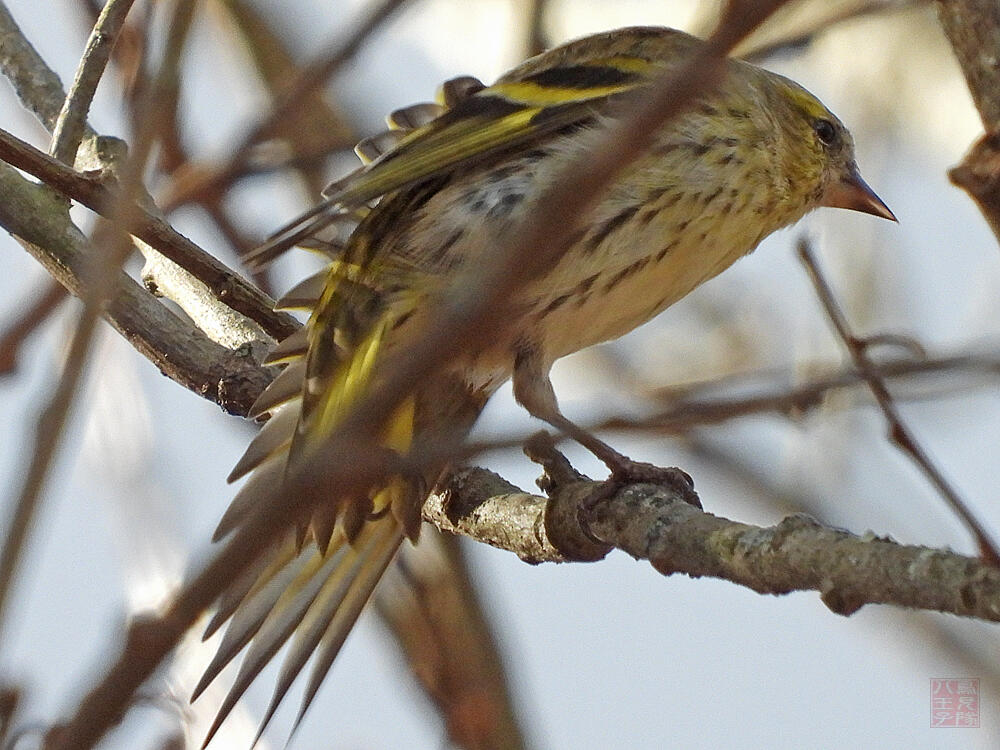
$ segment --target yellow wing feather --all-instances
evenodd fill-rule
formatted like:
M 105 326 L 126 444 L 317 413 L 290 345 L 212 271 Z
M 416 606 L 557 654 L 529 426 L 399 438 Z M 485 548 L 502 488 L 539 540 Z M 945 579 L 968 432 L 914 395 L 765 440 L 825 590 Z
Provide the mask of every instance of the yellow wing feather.
M 526 64 L 520 77 L 515 75 L 520 68 L 492 86 L 475 90 L 454 102 L 452 108 L 400 138 L 376 136 L 361 143 L 364 158 L 374 157 L 365 166 L 324 189 L 325 201 L 283 227 L 247 259 L 251 264 L 259 265 L 329 225 L 336 215 L 361 207 L 385 195 L 494 155 L 511 147 L 543 137 L 589 117 L 616 96 L 648 83 L 653 73 L 663 65 L 651 58 L 617 55 L 583 63 L 535 70 Z

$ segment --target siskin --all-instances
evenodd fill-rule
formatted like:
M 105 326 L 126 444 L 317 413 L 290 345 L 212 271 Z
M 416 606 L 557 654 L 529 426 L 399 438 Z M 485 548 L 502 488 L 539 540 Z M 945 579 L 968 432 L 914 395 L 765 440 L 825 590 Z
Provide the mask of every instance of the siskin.
M 230 477 L 252 474 L 224 516 L 215 536 L 219 539 L 239 525 L 249 509 L 331 430 L 376 378 L 384 353 L 417 332 L 428 301 L 468 274 L 531 209 L 534 198 L 570 165 L 586 155 L 618 115 L 617 100 L 684 62 L 703 42 L 678 31 L 660 28 L 628 28 L 579 39 L 528 60 L 488 87 L 469 77 L 449 82 L 440 105 L 417 105 L 389 116 L 393 130 L 358 144 L 365 167 L 328 187 L 325 202 L 290 225 L 256 254 L 263 261 L 294 244 L 320 244 L 326 227 L 346 216 L 361 220 L 328 269 L 292 290 L 286 304 L 312 309 L 307 327 L 278 345 L 270 360 L 287 366 L 254 406 L 254 415 L 271 415 Z M 554 360 L 638 327 L 755 248 L 764 237 L 820 206 L 847 208 L 894 220 L 894 216 L 858 175 L 851 134 L 816 97 L 780 75 L 731 59 L 721 85 L 659 131 L 650 150 L 617 176 L 578 227 L 557 265 L 517 291 L 510 309 L 517 312 L 506 334 L 466 354 L 417 388 L 386 427 L 385 446 L 396 451 L 471 426 L 487 398 L 510 377 L 516 398 L 529 412 L 579 440 L 609 465 L 613 478 L 634 474 L 640 467 L 562 417 L 548 375 Z M 244 691 L 285 641 L 295 634 L 261 730 L 310 656 L 316 658 L 297 724 L 312 699 L 361 610 L 405 536 L 416 539 L 425 492 L 444 467 L 436 465 L 417 479 L 396 477 L 360 496 L 335 497 L 272 548 L 222 597 L 207 634 L 230 622 L 216 656 L 195 691 L 196 697 L 243 648 L 250 645 L 233 686 L 209 734 L 206 744 Z

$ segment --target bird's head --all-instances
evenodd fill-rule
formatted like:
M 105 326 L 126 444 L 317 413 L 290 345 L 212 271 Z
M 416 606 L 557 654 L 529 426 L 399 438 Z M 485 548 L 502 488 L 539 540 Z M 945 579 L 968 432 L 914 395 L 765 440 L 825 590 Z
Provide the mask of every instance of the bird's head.
M 800 189 L 805 189 L 810 192 L 812 207 L 831 207 L 849 209 L 896 221 L 894 214 L 861 177 L 856 163 L 853 137 L 841 121 L 813 95 L 792 81 L 777 76 L 777 85 L 772 88 L 772 106 L 780 113 L 776 119 L 785 135 L 786 175 Z

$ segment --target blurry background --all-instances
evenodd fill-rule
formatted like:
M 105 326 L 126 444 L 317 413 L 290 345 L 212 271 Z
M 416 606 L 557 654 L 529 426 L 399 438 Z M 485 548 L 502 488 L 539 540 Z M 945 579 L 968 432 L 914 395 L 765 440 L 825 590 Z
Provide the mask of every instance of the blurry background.
M 814 592 L 767 598 L 722 581 L 666 577 L 618 552 L 600 564 L 532 567 L 483 545 L 467 545 L 475 577 L 494 624 L 529 745 L 536 748 L 813 747 L 993 748 L 1000 743 L 998 629 L 948 616 L 869 606 L 847 619 L 829 613 Z M 845 363 L 792 245 L 807 233 L 858 334 L 891 332 L 914 337 L 933 355 L 1000 352 L 1000 254 L 976 207 L 946 178 L 982 127 L 930 3 L 800 3 L 765 31 L 777 37 L 870 4 L 887 10 L 854 17 L 758 61 L 812 89 L 854 131 L 862 173 L 900 219 L 899 226 L 843 211 L 823 210 L 766 241 L 757 252 L 643 328 L 617 342 L 564 359 L 554 370 L 555 387 L 568 414 L 579 422 L 644 413 L 658 389 L 734 377 L 706 392 L 752 392 L 754 387 L 782 387 Z M 67 712 L 109 654 L 116 652 L 123 616 L 156 606 L 209 551 L 208 536 L 233 492 L 223 481 L 253 429 L 165 379 L 115 334 L 104 330 L 24 561 L 0 647 L 1 679 L 23 690 L 22 722 L 40 727 Z M 682 467 L 692 475 L 707 510 L 748 523 L 769 524 L 802 509 L 825 523 L 975 555 L 969 536 L 913 468 L 885 439 L 885 426 L 863 388 L 836 392 L 802 418 L 770 414 L 697 429 L 680 438 L 612 436 L 612 443 L 634 458 Z M 327 87 L 328 116 L 313 145 L 332 152 L 309 181 L 283 170 L 242 179 L 214 212 L 188 202 L 170 214 L 175 227 L 234 267 L 236 245 L 249 246 L 314 200 L 317 187 L 355 163 L 340 146 L 382 127 L 384 112 L 431 97 L 441 80 L 467 72 L 489 81 L 529 53 L 534 5 L 526 0 L 411 0 L 373 35 Z M 187 167 L 223 162 L 243 133 L 268 110 L 269 94 L 254 70 L 246 19 L 253 17 L 301 64 L 348 34 L 373 4 L 367 0 L 286 0 L 281 3 L 204 0 L 186 51 L 178 120 Z M 292 745 L 301 748 L 439 748 L 448 744 L 439 717 L 416 687 L 385 629 L 369 612 L 349 642 Z M 1000 393 L 996 373 L 953 371 L 937 377 L 894 382 L 905 419 L 950 480 L 991 528 L 999 528 Z M 57 375 L 74 300 L 26 343 L 14 373 L 0 377 L 0 484 L 6 503 L 24 468 L 33 422 Z M 182 647 L 144 703 L 106 741 L 106 748 L 151 748 L 182 729 L 195 747 L 222 694 L 210 692 L 190 708 L 186 698 L 211 652 L 192 643 Z M 624 24 L 659 24 L 704 31 L 711 4 L 688 0 L 545 2 L 540 36 L 546 45 Z M 71 80 L 92 21 L 86 0 L 13 0 L 7 4 L 22 30 L 66 82 Z M 929 729 L 929 680 L 941 677 L 978 677 L 984 691 L 981 729 Z M 44 287 L 45 273 L 12 239 L 0 236 L 0 327 Z M 212 747 L 246 749 L 277 672 L 272 667 L 252 690 Z M 99 132 L 127 136 L 120 69 L 112 69 L 100 87 L 90 121 Z M 512 434 L 536 428 L 505 389 L 489 404 L 481 435 Z M 45 149 L 48 136 L 0 83 L 1 126 Z M 540 470 L 513 450 L 480 461 L 529 490 Z M 271 280 L 279 292 L 305 273 L 311 259 L 283 258 Z M 296 709 L 293 694 L 260 746 L 281 747 Z M 152 182 L 152 193 L 167 202 L 185 183 L 178 173 Z M 567 452 L 580 470 L 602 476 L 594 459 L 570 447 Z M 16 747 L 34 747 L 39 739 L 29 733 Z

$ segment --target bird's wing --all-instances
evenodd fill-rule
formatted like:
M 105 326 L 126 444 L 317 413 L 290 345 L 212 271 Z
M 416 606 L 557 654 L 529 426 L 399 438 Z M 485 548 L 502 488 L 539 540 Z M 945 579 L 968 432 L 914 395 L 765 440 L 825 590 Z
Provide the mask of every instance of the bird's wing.
M 363 159 L 374 157 L 367 165 L 326 187 L 324 201 L 282 228 L 252 254 L 252 261 L 259 265 L 328 226 L 342 216 L 363 207 L 382 196 L 536 140 L 592 116 L 619 95 L 649 83 L 656 73 L 675 63 L 688 46 L 697 43 L 694 38 L 672 30 L 639 28 L 614 32 L 620 43 L 600 57 L 588 56 L 589 40 L 569 44 L 531 59 L 487 88 L 470 85 L 440 107 L 440 114 L 410 130 L 411 119 L 403 117 L 403 126 L 361 142 L 358 150 Z M 439 111 L 421 105 L 396 113 L 422 116 Z M 664 44 L 669 44 L 671 54 L 664 56 Z

